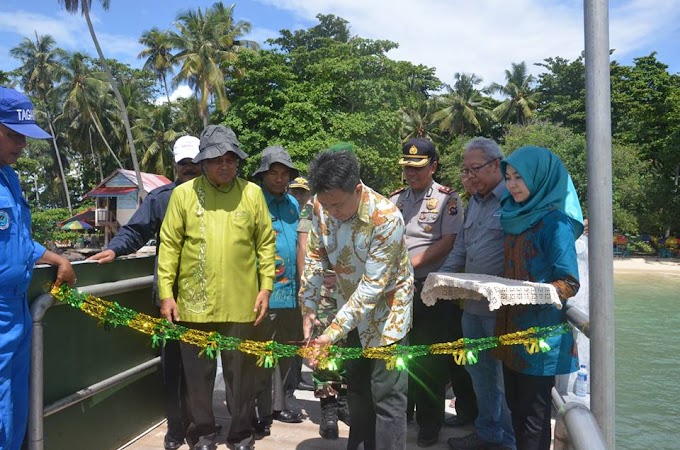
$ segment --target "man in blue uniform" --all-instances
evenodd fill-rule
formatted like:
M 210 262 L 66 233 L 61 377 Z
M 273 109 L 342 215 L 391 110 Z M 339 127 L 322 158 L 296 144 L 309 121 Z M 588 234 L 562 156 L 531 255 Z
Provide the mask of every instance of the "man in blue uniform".
M 169 200 L 174 188 L 182 183 L 202 175 L 199 166 L 192 161 L 198 153 L 200 140 L 192 136 L 183 136 L 176 140 L 173 149 L 175 163 L 176 181 L 151 191 L 128 222 L 110 242 L 107 249 L 92 256 L 87 260 L 95 260 L 101 264 L 112 262 L 116 257 L 134 253 L 154 236 L 159 244 L 158 234 L 168 206 Z M 167 450 L 176 450 L 184 443 L 186 431 L 189 423 L 185 406 L 184 383 L 179 346 L 179 341 L 169 339 L 161 349 L 163 374 L 166 396 L 166 414 L 168 427 L 163 447 Z M 160 307 L 155 281 L 153 287 L 154 304 Z
M 294 342 L 302 340 L 302 318 L 297 298 L 298 286 L 297 253 L 297 232 L 299 217 L 299 205 L 296 199 L 287 192 L 290 181 L 299 175 L 287 151 L 282 146 L 270 146 L 263 150 L 260 167 L 251 176 L 260 183 L 267 203 L 276 237 L 275 276 L 274 288 L 269 300 L 270 326 L 264 339 L 272 339 L 282 343 Z M 292 358 L 281 358 L 271 374 L 267 371 L 267 382 L 262 393 L 257 397 L 257 422 L 255 426 L 259 436 L 266 435 L 272 419 L 288 423 L 297 423 L 302 421 L 301 414 L 286 408 L 286 398 L 284 385 L 291 369 Z
M 39 262 L 57 266 L 56 284 L 75 284 L 76 278 L 70 262 L 63 257 L 45 249 L 31 238 L 31 216 L 28 204 L 22 195 L 18 176 L 10 166 L 16 163 L 26 145 L 26 138 L 47 139 L 52 137 L 36 125 L 32 103 L 26 96 L 12 89 L 0 86 L 0 450 L 17 450 L 21 448 L 27 426 L 29 393 L 28 386 L 32 323 L 26 296 L 31 279 L 34 265 Z

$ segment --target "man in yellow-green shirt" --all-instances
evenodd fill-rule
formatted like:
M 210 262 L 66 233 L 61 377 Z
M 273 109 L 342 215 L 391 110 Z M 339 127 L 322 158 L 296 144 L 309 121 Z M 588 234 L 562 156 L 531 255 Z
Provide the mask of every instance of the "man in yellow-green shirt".
M 247 156 L 240 148 L 234 132 L 223 126 L 210 125 L 201 133 L 199 153 L 193 161 L 200 164 L 203 175 L 176 188 L 171 197 L 160 234 L 158 285 L 162 316 L 169 320 L 197 330 L 212 331 L 243 339 L 257 339 L 257 327 L 265 318 L 274 280 L 275 238 L 268 209 L 261 188 L 236 176 L 239 162 Z M 212 409 L 212 394 L 216 370 L 216 361 L 199 356 L 200 348 L 182 342 L 181 350 L 192 422 L 187 433 L 187 441 L 194 450 L 216 450 L 217 429 Z M 230 445 L 239 450 L 251 449 L 253 445 L 251 422 L 253 418 L 255 385 L 260 377 L 254 357 L 235 351 L 224 351 L 222 356 L 227 402 L 233 419 L 227 437 Z M 173 295 L 173 285 L 176 281 L 178 288 L 177 299 Z

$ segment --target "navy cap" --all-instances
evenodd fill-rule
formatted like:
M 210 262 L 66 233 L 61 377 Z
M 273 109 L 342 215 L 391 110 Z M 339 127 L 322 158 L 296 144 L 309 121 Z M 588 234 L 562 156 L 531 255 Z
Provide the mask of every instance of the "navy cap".
M 403 156 L 399 161 L 399 165 L 413 167 L 424 167 L 429 163 L 437 159 L 436 149 L 432 141 L 422 138 L 414 138 L 405 143 L 402 149 Z
M 13 89 L 2 86 L 0 86 L 0 123 L 12 130 L 20 134 L 31 138 L 42 139 L 47 139 L 53 136 L 46 132 L 37 125 L 34 118 L 34 108 L 32 103 L 27 96 Z

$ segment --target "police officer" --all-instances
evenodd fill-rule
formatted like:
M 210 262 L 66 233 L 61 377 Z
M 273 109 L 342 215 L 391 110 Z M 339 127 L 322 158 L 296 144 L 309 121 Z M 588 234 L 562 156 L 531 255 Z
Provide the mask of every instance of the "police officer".
M 176 186 L 193 179 L 201 175 L 200 167 L 192 160 L 198 155 L 200 139 L 193 136 L 183 136 L 177 139 L 173 147 L 173 154 L 175 162 L 176 181 L 157 188 L 149 193 L 131 218 L 111 241 L 106 249 L 88 258 L 101 264 L 112 262 L 117 257 L 130 254 L 139 250 L 146 242 L 155 237 L 158 245 L 160 228 L 166 213 L 171 195 Z M 164 450 L 177 450 L 184 442 L 189 420 L 186 406 L 185 387 L 182 370 L 179 341 L 170 339 L 161 348 L 162 368 L 166 399 L 167 432 L 164 439 Z M 154 282 L 153 291 L 154 303 L 160 308 L 156 284 Z M 233 141 L 238 143 L 234 134 Z
M 402 157 L 399 161 L 408 186 L 391 194 L 390 199 L 401 210 L 406 226 L 406 241 L 416 280 L 416 292 L 413 299 L 414 313 L 412 329 L 409 335 L 409 345 L 420 345 L 451 341 L 462 337 L 460 322 L 461 311 L 455 302 L 443 301 L 431 307 L 425 306 L 421 299 L 423 283 L 430 272 L 437 271 L 453 247 L 456 236 L 463 224 L 463 208 L 457 192 L 434 181 L 433 176 L 438 168 L 438 157 L 434 144 L 426 139 L 416 138 L 408 141 L 402 148 Z M 440 430 L 444 422 L 445 409 L 444 405 L 450 358 L 441 356 L 427 356 L 415 360 L 410 364 L 409 405 L 415 404 L 417 421 L 419 428 L 417 444 L 421 447 L 429 447 L 437 442 Z M 454 378 L 458 409 L 469 407 L 469 402 L 475 400 L 469 376 L 463 367 L 458 367 Z M 472 404 L 470 413 L 475 414 L 476 407 Z
M 26 96 L 12 89 L 0 86 L 0 450 L 18 450 L 22 445 L 27 425 L 29 392 L 28 387 L 32 321 L 26 296 L 35 263 L 46 263 L 57 267 L 56 284 L 75 284 L 76 278 L 70 262 L 63 257 L 45 249 L 31 238 L 31 216 L 28 204 L 22 195 L 18 176 L 10 166 L 16 163 L 26 145 L 26 138 L 47 139 L 52 137 L 36 125 L 32 103 Z

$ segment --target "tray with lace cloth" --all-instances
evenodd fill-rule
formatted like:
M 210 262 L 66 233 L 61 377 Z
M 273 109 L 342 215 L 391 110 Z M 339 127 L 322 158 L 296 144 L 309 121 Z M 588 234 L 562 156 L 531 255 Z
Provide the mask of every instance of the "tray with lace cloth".
M 562 304 L 554 286 L 549 284 L 509 279 L 496 276 L 479 274 L 431 272 L 428 276 L 423 286 L 421 297 L 424 304 L 432 306 L 440 299 L 448 300 L 455 299 L 465 299 L 480 300 L 484 298 L 488 299 L 490 311 L 497 310 L 503 305 L 525 305 L 552 304 L 561 310 Z

